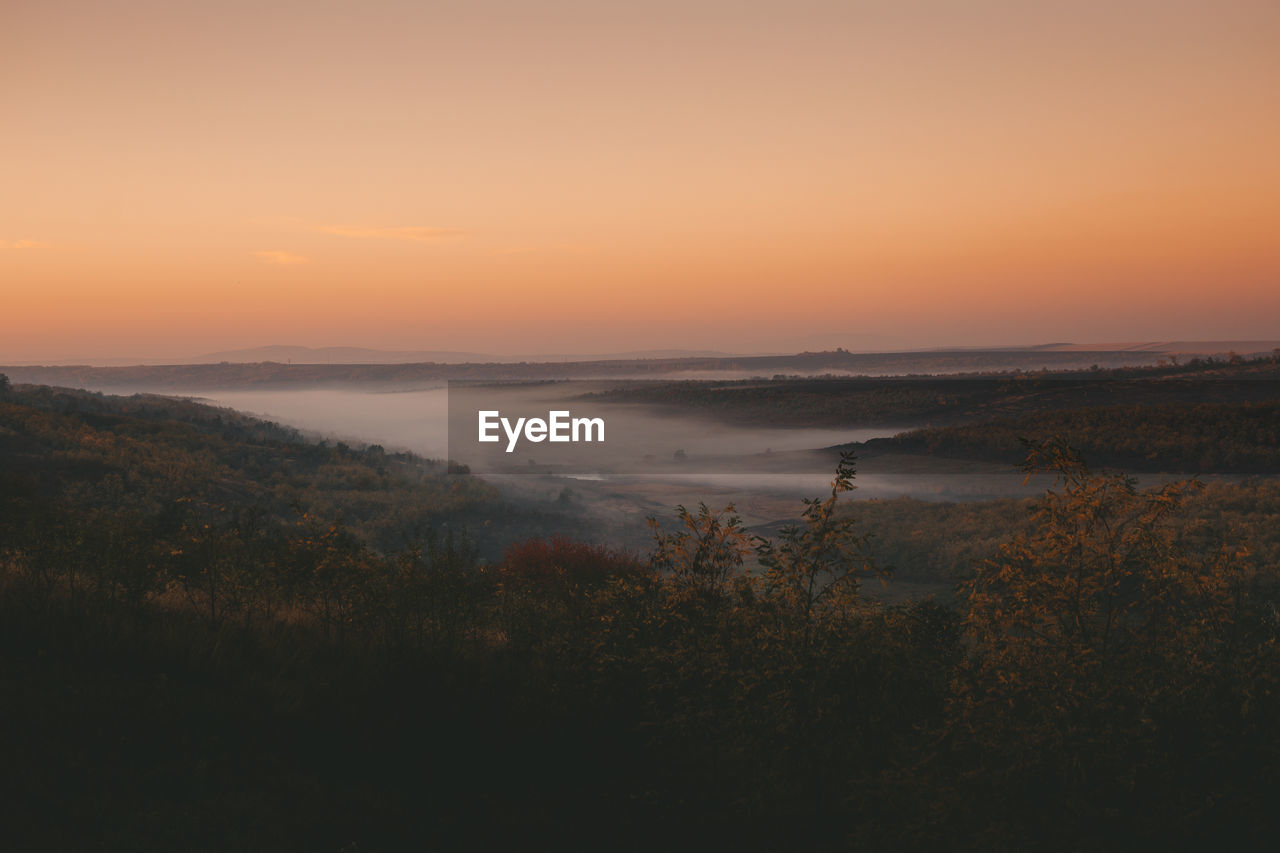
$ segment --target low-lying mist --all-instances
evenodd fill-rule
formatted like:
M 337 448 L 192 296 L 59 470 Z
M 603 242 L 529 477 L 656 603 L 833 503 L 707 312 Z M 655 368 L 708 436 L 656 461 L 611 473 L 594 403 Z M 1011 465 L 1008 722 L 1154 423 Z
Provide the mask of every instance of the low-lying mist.
M 458 388 L 441 387 L 397 392 L 318 390 L 203 392 L 199 398 L 298 428 L 317 438 L 359 444 L 379 444 L 389 451 L 406 450 L 431 458 L 453 458 L 498 487 L 506 499 L 525 507 L 546 508 L 553 518 L 578 519 L 575 530 L 598 530 L 598 537 L 639 550 L 648 542 L 647 516 L 669 517 L 675 505 L 703 502 L 718 508 L 733 503 L 747 525 L 764 527 L 798 517 L 804 498 L 825 494 L 839 454 L 837 446 L 895 434 L 899 428 L 774 428 L 732 425 L 644 405 L 578 400 L 585 389 L 582 383 L 549 383 L 533 385 L 489 385 Z M 860 461 L 854 499 L 908 496 L 932 500 L 968 500 L 1033 493 L 1044 484 L 1026 484 L 1018 471 L 987 465 L 942 466 L 925 471 L 896 467 L 879 458 Z M 506 440 L 483 446 L 477 443 L 477 407 L 526 416 L 556 409 L 605 419 L 607 440 L 601 445 L 521 443 L 515 453 L 505 453 Z

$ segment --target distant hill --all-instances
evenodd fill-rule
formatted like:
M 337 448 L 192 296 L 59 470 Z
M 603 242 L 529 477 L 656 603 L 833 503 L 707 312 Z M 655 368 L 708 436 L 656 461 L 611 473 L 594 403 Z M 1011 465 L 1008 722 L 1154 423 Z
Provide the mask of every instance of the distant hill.
M 653 349 L 607 353 L 540 353 L 500 355 L 467 351 L 395 350 L 344 346 L 318 347 L 272 345 L 260 347 L 222 351 L 166 362 L 177 364 L 244 363 L 273 362 L 304 364 L 503 363 L 541 362 L 554 363 L 579 363 L 605 361 L 766 357 L 785 355 L 781 352 L 736 353 L 713 350 L 674 349 Z M 872 350 L 846 347 L 842 350 L 864 355 L 897 354 L 905 352 L 1136 352 L 1166 355 L 1215 355 L 1233 352 L 1245 356 L 1270 353 L 1280 347 L 1280 340 L 1216 341 L 1181 341 L 1090 343 L 1057 342 L 1031 345 L 953 347 L 928 348 L 923 350 Z M 133 362 L 113 359 L 109 364 L 143 363 L 152 364 L 167 363 L 151 359 Z
M 0 366 L 13 382 L 108 390 L 147 390 L 179 392 L 235 388 L 262 389 L 357 387 L 361 390 L 404 390 L 438 385 L 448 380 L 514 380 L 707 378 L 718 379 L 783 376 L 989 375 L 1022 371 L 1071 370 L 1153 365 L 1163 357 L 1160 353 L 1124 351 L 957 350 L 949 351 L 886 353 L 818 352 L 771 356 L 730 356 L 511 362 L 320 363 L 230 362 L 177 365 L 139 365 L 128 367 L 58 366 Z
M 358 364 L 491 362 L 499 359 L 485 354 L 461 351 L 392 351 L 369 348 L 336 346 L 315 348 L 303 346 L 272 345 L 253 348 L 214 352 L 175 362 L 185 364 L 250 363 L 268 362 L 310 364 Z
M 1280 341 L 1167 342 L 1088 345 L 1065 343 L 999 348 L 961 348 L 892 352 L 853 352 L 844 349 L 790 354 L 734 355 L 711 351 L 657 350 L 601 356 L 498 356 L 452 351 L 388 351 L 350 347 L 318 348 L 279 346 L 214 353 L 186 363 L 116 365 L 61 364 L 0 366 L 13 382 L 104 390 L 188 392 L 219 389 L 273 389 L 359 386 L 360 390 L 400 390 L 436 386 L 448 380 L 530 380 L 663 378 L 720 379 L 784 376 L 819 376 L 988 375 L 1006 373 L 1152 366 L 1162 362 L 1186 362 L 1205 356 L 1270 356 L 1280 345 Z
M 730 357 L 731 353 L 707 350 L 662 349 L 596 354 L 536 354 L 500 355 L 463 351 L 444 351 L 424 350 L 396 351 L 356 347 L 313 347 L 273 345 L 211 353 L 175 362 L 183 364 L 238 363 L 274 362 L 304 364 L 336 364 L 473 363 L 570 362 L 616 360 Z
M 1180 341 L 1089 344 L 1059 343 L 1044 345 L 1043 349 L 1066 352 L 1084 350 L 1102 350 L 1157 353 L 1168 355 L 1224 355 L 1232 352 L 1245 356 L 1270 354 L 1280 346 L 1280 340 L 1232 340 L 1198 341 L 1178 340 Z

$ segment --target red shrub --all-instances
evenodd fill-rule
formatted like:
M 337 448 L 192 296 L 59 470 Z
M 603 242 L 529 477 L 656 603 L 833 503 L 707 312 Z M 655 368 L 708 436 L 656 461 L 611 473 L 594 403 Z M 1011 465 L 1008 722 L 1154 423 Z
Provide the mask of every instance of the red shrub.
M 557 534 L 549 540 L 533 539 L 508 546 L 499 569 L 500 575 L 504 581 L 546 588 L 568 588 L 599 583 L 612 576 L 634 575 L 643 571 L 645 565 L 632 555 L 604 546 L 571 541 Z

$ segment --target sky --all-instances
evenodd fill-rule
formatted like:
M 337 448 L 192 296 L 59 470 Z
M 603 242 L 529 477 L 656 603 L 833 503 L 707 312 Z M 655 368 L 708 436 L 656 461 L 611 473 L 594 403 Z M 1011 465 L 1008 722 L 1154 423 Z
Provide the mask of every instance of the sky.
M 1033 3 L 944 0 L 736 2 L 520 2 L 7 0 L 0 16 L 0 361 L 179 356 L 273 344 L 564 354 L 680 347 L 744 352 L 841 346 L 868 349 L 1028 343 L 1280 338 L 1280 4 L 1270 0 Z

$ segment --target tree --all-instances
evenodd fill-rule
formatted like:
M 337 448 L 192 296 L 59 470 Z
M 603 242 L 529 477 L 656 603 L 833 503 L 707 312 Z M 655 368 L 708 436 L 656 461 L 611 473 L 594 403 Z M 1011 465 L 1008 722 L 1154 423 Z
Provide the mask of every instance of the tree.
M 1221 608 L 1229 601 L 1237 552 L 1222 548 L 1210 554 L 1191 553 L 1180 537 L 1176 514 L 1188 497 L 1204 488 L 1198 481 L 1171 482 L 1151 491 L 1139 491 L 1132 476 L 1092 472 L 1072 449 L 1056 441 L 1026 442 L 1029 451 L 1025 471 L 1056 473 L 1059 491 L 1049 490 L 1034 511 L 1035 533 L 1004 544 L 997 559 L 988 561 L 964 585 L 970 630 L 993 652 L 1002 647 L 1033 644 L 1074 649 L 1078 658 L 1097 666 L 1142 646 L 1174 640 L 1189 642 L 1197 627 L 1226 616 Z
M 853 490 L 856 458 L 852 452 L 842 453 L 831 487 L 830 497 L 806 499 L 802 525 L 788 525 L 780 531 L 778 544 L 760 537 L 756 538 L 756 551 L 765 570 L 766 591 L 800 619 L 808 631 L 821 610 L 844 611 L 856 601 L 860 574 L 880 573 L 870 555 L 870 534 L 856 532 L 857 520 L 852 514 L 839 512 L 840 496 Z
M 1240 609 L 1243 551 L 1212 540 L 1193 542 L 1179 513 L 1187 497 L 1202 488 L 1194 481 L 1174 482 L 1143 491 L 1129 475 L 1091 472 L 1075 452 L 1060 442 L 1027 442 L 1026 470 L 1055 472 L 1057 481 L 1036 506 L 1034 532 L 1013 538 L 961 585 L 962 612 L 970 655 L 954 694 L 952 724 L 974 752 L 960 758 L 973 764 L 965 785 L 979 799 L 985 790 L 1017 791 L 1018 799 L 1004 804 L 1037 832 L 1066 831 L 1060 821 L 1099 820 L 1126 809 L 1152 815 L 1152 829 L 1195 808 L 1195 792 L 1183 783 L 1189 767 L 1203 766 L 1194 749 L 1212 753 L 1214 740 L 1203 732 L 1232 702 L 1221 673 L 1231 657 Z M 1184 736 L 1187 731 L 1202 732 L 1193 742 Z
M 705 503 L 700 503 L 696 516 L 683 505 L 677 506 L 677 514 L 682 528 L 670 533 L 664 532 L 655 517 L 647 519 L 656 543 L 650 559 L 652 567 L 669 575 L 671 582 L 679 589 L 704 601 L 717 599 L 725 592 L 732 577 L 741 570 L 746 555 L 750 550 L 750 543 L 733 503 L 714 513 Z

